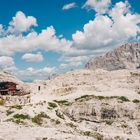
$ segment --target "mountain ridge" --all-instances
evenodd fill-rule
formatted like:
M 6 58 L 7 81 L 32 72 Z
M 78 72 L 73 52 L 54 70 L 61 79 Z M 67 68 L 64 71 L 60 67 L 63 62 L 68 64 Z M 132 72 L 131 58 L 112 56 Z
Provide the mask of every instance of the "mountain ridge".
M 132 43 L 128 43 L 117 48 L 113 50 L 108 52 L 104 55 L 93 58 L 86 64 L 85 68 L 93 70 L 98 69 L 102 69 L 110 71 L 114 70 L 127 69 L 136 69 L 140 68 L 140 42 L 134 42 Z

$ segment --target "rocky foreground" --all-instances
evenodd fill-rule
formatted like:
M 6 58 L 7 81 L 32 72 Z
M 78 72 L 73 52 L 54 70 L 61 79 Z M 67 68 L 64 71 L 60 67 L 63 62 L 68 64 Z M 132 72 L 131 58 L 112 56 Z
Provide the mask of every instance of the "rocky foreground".
M 1 99 L 0 104 L 0 140 L 66 140 L 64 139 L 71 140 L 140 140 L 140 70 L 122 70 L 112 71 L 98 70 L 94 71 L 90 70 L 81 70 L 79 71 L 73 71 L 62 74 L 49 80 L 39 81 L 35 81 L 27 85 L 31 92 L 30 96 L 19 97 L 17 96 L 14 97 L 17 102 L 9 102 Z M 37 89 L 40 85 L 40 90 Z

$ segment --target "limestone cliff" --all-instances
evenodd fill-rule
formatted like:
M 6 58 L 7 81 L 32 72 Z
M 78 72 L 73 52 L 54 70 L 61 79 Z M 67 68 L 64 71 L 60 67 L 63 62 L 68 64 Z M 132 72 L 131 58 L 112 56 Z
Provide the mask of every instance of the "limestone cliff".
M 121 47 L 114 49 L 114 50 L 109 52 L 102 56 L 97 57 L 92 59 L 86 64 L 86 68 L 89 69 L 95 70 L 96 69 L 102 69 L 110 71 L 114 70 L 125 69 L 136 69 L 140 68 L 140 43 L 129 43 L 131 44 L 126 44 L 121 46 Z

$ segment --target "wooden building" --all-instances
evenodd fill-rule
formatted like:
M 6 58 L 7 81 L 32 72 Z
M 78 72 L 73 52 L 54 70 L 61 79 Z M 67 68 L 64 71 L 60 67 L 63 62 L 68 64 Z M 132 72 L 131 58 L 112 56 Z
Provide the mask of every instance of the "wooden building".
M 16 87 L 18 85 L 16 83 L 12 82 L 0 82 L 0 94 L 3 95 L 16 95 L 18 91 Z

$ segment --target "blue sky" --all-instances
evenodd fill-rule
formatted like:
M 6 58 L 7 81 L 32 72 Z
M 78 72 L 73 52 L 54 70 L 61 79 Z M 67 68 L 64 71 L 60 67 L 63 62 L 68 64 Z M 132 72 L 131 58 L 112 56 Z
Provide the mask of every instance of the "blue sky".
M 21 79 L 26 81 L 36 79 L 46 79 L 49 75 L 73 69 L 78 69 L 84 67 L 85 63 L 91 58 L 104 53 L 109 50 L 114 48 L 127 42 L 134 41 L 139 41 L 140 23 L 140 2 L 132 0 L 127 1 L 123 0 L 104 0 L 97 1 L 99 0 L 0 0 L 0 23 L 1 27 L 0 40 L 0 68 L 4 70 L 9 71 L 13 73 Z M 32 38 L 27 39 L 27 35 L 35 33 L 36 39 Z M 42 30 L 44 30 L 47 32 L 42 35 Z M 117 16 L 116 11 L 121 15 Z M 28 19 L 29 16 L 32 16 L 32 18 Z M 65 10 L 64 6 L 68 6 Z M 70 7 L 69 3 L 73 5 Z M 37 42 L 34 44 L 35 40 Z M 49 39 L 46 37 L 49 36 Z M 50 36 L 50 32 L 52 33 Z M 20 38 L 22 35 L 22 39 Z

